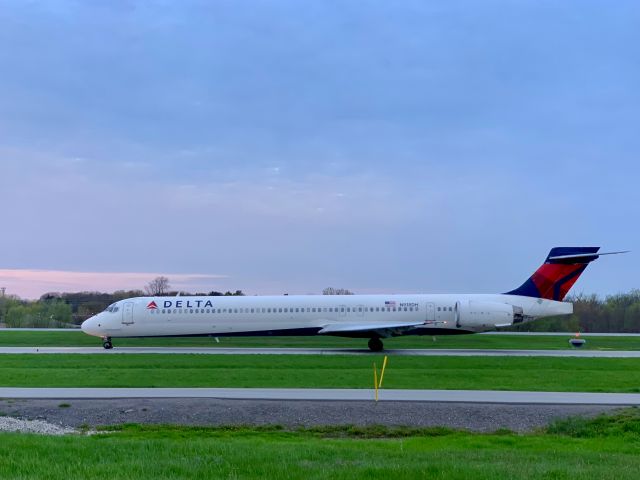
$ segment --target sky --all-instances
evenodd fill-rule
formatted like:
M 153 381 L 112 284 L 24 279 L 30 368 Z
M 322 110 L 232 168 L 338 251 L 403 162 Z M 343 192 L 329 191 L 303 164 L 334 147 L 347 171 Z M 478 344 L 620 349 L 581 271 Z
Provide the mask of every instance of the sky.
M 633 250 L 628 255 L 603 258 L 591 265 L 573 291 L 606 295 L 639 288 L 640 134 L 640 3 L 633 1 L 428 1 L 334 0 L 307 3 L 293 0 L 161 1 L 0 1 L 0 285 L 10 294 L 33 299 L 48 291 L 140 289 L 157 275 L 166 275 L 174 287 L 201 291 L 241 289 L 249 294 L 320 293 L 327 286 L 347 288 L 358 293 L 502 292 L 517 287 L 539 266 L 552 246 L 595 246 L 608 250 Z

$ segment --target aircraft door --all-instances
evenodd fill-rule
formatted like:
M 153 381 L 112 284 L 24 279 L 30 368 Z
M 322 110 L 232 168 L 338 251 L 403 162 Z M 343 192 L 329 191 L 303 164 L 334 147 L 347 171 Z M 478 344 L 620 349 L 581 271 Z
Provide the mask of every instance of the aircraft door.
M 426 308 L 426 321 L 435 321 L 435 304 L 433 303 L 427 303 Z
M 134 323 L 133 311 L 134 303 L 132 302 L 127 302 L 123 304 L 123 311 L 122 324 L 126 325 L 130 325 Z

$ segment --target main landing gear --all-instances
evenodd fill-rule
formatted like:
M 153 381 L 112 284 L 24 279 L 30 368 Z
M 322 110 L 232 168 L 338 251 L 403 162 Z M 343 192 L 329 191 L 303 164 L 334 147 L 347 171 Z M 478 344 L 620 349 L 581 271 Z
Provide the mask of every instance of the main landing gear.
M 374 352 L 379 352 L 383 350 L 384 346 L 383 347 L 383 343 L 378 337 L 374 337 L 369 340 L 368 345 L 369 349 Z
M 104 338 L 103 339 L 103 348 L 108 350 L 113 348 L 113 345 L 110 337 L 106 337 Z

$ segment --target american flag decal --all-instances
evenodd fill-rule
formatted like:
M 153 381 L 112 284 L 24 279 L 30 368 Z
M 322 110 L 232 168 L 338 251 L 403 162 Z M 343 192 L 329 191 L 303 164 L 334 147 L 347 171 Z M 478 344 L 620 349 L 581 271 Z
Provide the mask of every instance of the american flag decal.
M 396 305 L 396 302 L 394 301 L 385 301 L 385 306 L 390 306 L 392 307 Z

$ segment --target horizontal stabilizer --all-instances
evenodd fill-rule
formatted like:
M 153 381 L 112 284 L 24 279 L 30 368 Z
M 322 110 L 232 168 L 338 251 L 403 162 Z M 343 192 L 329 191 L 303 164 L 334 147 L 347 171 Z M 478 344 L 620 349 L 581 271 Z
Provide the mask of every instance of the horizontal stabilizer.
M 563 263 L 587 263 L 592 261 L 596 259 L 601 256 L 608 255 L 613 255 L 620 254 L 629 253 L 628 249 L 627 251 L 621 251 L 601 253 L 597 253 L 575 254 L 551 256 L 547 257 L 547 261 L 560 261 Z

